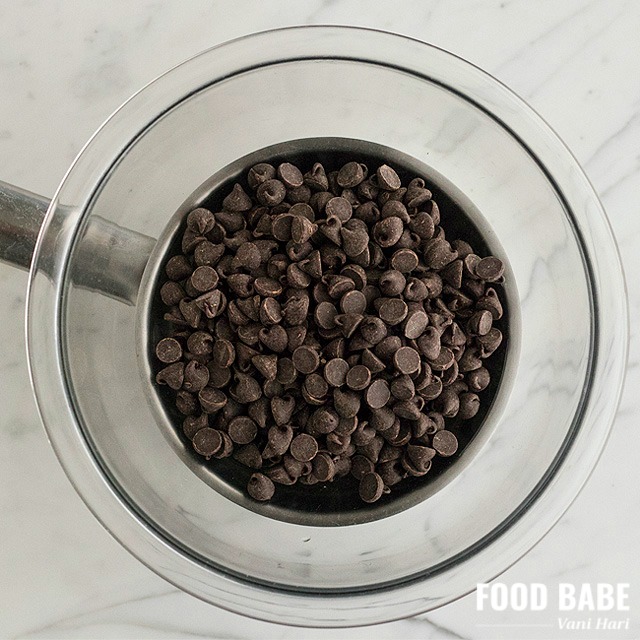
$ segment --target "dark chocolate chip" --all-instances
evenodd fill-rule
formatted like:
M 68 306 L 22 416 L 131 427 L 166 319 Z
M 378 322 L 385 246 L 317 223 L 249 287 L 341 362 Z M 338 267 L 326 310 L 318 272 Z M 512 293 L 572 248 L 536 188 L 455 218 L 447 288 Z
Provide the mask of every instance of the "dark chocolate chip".
M 182 358 L 182 348 L 179 342 L 173 338 L 165 338 L 160 340 L 156 346 L 156 355 L 159 360 L 164 363 L 169 364 L 176 362 Z
M 324 368 L 323 375 L 328 384 L 333 387 L 339 387 L 345 384 L 347 374 L 349 370 L 349 365 L 344 359 L 337 357 L 327 362 Z
M 456 437 L 452 432 L 445 430 L 439 430 L 433 436 L 432 445 L 438 454 L 444 457 L 448 457 L 454 455 L 458 448 L 458 442 Z
M 380 247 L 386 248 L 394 245 L 399 241 L 404 229 L 403 223 L 401 219 L 395 216 L 378 221 L 373 228 L 373 237 Z
M 390 391 L 388 383 L 382 379 L 377 379 L 368 387 L 366 394 L 366 403 L 370 408 L 375 410 L 380 409 L 388 403 L 390 399 Z
M 305 375 L 313 373 L 320 366 L 320 358 L 316 349 L 308 346 L 300 346 L 292 353 L 292 360 L 297 370 Z
M 318 452 L 318 444 L 315 438 L 311 435 L 302 433 L 293 438 L 290 445 L 289 450 L 293 458 L 301 462 L 307 462 L 312 460 Z
M 477 369 L 466 373 L 465 379 L 471 391 L 479 392 L 484 390 L 489 385 L 490 379 L 490 373 L 484 366 Z
M 299 168 L 292 164 L 287 162 L 286 162 L 279 165 L 277 169 L 277 175 L 287 188 L 294 188 L 302 186 L 303 182 L 303 176 Z
M 187 391 L 196 393 L 208 385 L 210 374 L 208 368 L 196 360 L 192 360 L 185 366 L 184 375 L 183 388 Z
M 395 367 L 400 373 L 409 374 L 417 372 L 421 366 L 419 353 L 414 349 L 410 347 L 402 347 L 397 350 L 393 357 L 393 362 Z
M 392 268 L 402 273 L 410 273 L 418 266 L 419 262 L 417 254 L 412 249 L 399 249 L 392 255 L 390 263 Z
M 368 387 L 371 381 L 371 372 L 363 365 L 356 365 L 349 370 L 346 376 L 346 385 L 353 390 L 361 391 Z
M 480 397 L 475 393 L 464 392 L 459 395 L 459 408 L 457 416 L 459 418 L 465 420 L 472 418 L 477 414 L 480 406 Z
M 361 478 L 359 486 L 359 495 L 364 502 L 371 503 L 376 502 L 383 495 L 384 483 L 380 475 L 374 472 L 371 472 L 366 474 Z
M 267 501 L 271 499 L 275 492 L 275 486 L 272 480 L 262 473 L 253 473 L 248 483 L 247 488 L 248 494 L 254 499 L 258 501 Z
M 223 202 L 223 206 L 227 211 L 234 212 L 244 212 L 250 210 L 253 205 L 251 200 L 240 184 L 236 183 L 233 187 L 231 193 L 224 198 Z
M 418 310 L 420 311 L 411 311 L 408 315 L 403 325 L 405 337 L 414 340 L 416 340 L 423 335 L 429 322 L 429 319 L 427 315 L 424 311 Z
M 257 434 L 257 425 L 249 416 L 236 416 L 229 422 L 228 429 L 228 434 L 234 443 L 241 444 L 247 444 L 253 441 Z
M 222 433 L 218 430 L 206 427 L 206 428 L 201 429 L 193 436 L 193 446 L 196 452 L 208 459 L 219 452 L 223 446 L 223 442 Z
M 171 364 L 160 371 L 156 376 L 156 382 L 161 385 L 167 385 L 172 389 L 177 390 L 181 388 L 184 380 L 184 373 L 185 365 L 181 362 L 178 362 Z
M 401 186 L 401 182 L 399 177 L 395 170 L 385 164 L 377 168 L 376 175 L 377 180 L 376 182 L 378 187 L 382 189 L 391 191 L 399 189 Z
M 491 256 L 481 259 L 475 266 L 475 275 L 481 279 L 489 282 L 493 282 L 499 279 L 504 274 L 504 265 L 502 261 L 497 258 Z
M 399 295 L 404 291 L 407 282 L 405 276 L 397 270 L 393 269 L 381 274 L 378 284 L 381 292 L 387 296 L 394 296 Z

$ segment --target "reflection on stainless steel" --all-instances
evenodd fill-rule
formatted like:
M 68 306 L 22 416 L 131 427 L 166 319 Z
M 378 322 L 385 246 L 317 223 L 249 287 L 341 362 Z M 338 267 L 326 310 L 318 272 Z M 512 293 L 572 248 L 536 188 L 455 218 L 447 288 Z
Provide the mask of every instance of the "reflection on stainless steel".
M 33 253 L 40 229 L 49 204 L 47 199 L 27 191 L 0 181 L 0 260 L 26 270 L 30 267 Z
M 150 254 L 155 245 L 155 239 L 94 215 L 90 220 L 81 234 L 77 259 L 71 265 L 73 282 L 80 287 L 101 293 L 112 298 L 131 305 L 135 304 L 139 285 Z M 0 260 L 28 271 L 41 227 L 50 202 L 45 198 L 0 181 Z M 56 247 L 49 242 L 42 249 L 52 258 Z M 72 209 L 58 204 L 57 209 L 59 214 Z M 64 224 L 63 220 L 57 219 L 56 224 Z

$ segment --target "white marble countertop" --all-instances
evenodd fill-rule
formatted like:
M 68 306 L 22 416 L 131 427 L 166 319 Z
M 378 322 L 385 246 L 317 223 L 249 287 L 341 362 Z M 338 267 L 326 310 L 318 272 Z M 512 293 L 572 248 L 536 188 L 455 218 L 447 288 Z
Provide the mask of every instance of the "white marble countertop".
M 441 46 L 486 69 L 521 95 L 551 124 L 577 156 L 602 199 L 618 239 L 628 278 L 632 335 L 627 386 L 606 451 L 584 490 L 556 527 L 534 549 L 499 579 L 505 583 L 630 583 L 629 630 L 567 633 L 557 630 L 557 612 L 552 606 L 545 614 L 478 612 L 473 594 L 421 617 L 374 627 L 346 630 L 303 630 L 259 622 L 215 608 L 177 590 L 140 564 L 103 530 L 72 489 L 49 446 L 37 414 L 28 379 L 23 332 L 26 274 L 0 264 L 0 324 L 4 331 L 0 367 L 0 638 L 556 638 L 640 638 L 640 486 L 638 482 L 640 353 L 638 334 L 640 246 L 640 71 L 640 3 L 630 0 L 467 0 L 343 1 L 325 0 L 262 2 L 255 0 L 177 2 L 169 0 L 82 2 L 75 0 L 14 0 L 0 3 L 0 179 L 50 197 L 75 155 L 104 118 L 134 91 L 171 66 L 209 46 L 250 32 L 292 24 L 332 23 L 371 26 L 410 35 Z

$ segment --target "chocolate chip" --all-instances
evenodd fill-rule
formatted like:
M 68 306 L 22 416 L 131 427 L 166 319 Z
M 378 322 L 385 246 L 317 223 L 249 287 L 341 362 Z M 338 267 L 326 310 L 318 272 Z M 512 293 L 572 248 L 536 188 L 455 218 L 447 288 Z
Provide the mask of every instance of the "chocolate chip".
M 369 503 L 373 503 L 380 499 L 383 493 L 384 485 L 383 481 L 379 474 L 371 472 L 366 474 L 361 478 L 359 486 L 359 494 L 363 501 Z
M 333 358 L 326 363 L 323 373 L 324 377 L 328 384 L 334 387 L 339 387 L 345 384 L 346 380 L 346 376 L 349 370 L 349 365 L 343 358 Z
M 467 348 L 463 353 L 458 362 L 460 372 L 465 373 L 478 369 L 482 366 L 482 361 L 480 358 L 480 353 L 477 349 L 471 348 Z
M 287 188 L 293 188 L 302 186 L 303 182 L 303 176 L 299 168 L 292 164 L 287 162 L 286 162 L 279 165 L 277 169 L 277 175 Z
M 390 262 L 392 269 L 396 270 L 402 273 L 409 273 L 416 269 L 419 263 L 418 255 L 412 249 L 398 249 L 393 255 Z
M 248 494 L 254 499 L 258 501 L 267 501 L 271 499 L 275 492 L 275 486 L 272 480 L 262 473 L 254 473 L 250 478 L 247 487 Z
M 185 366 L 184 375 L 183 388 L 187 391 L 196 393 L 208 385 L 210 374 L 208 368 L 196 360 L 192 360 Z
M 325 170 L 321 163 L 315 163 L 311 169 L 311 170 L 304 174 L 304 182 L 312 189 L 319 191 L 326 191 L 328 188 L 328 182 Z
M 231 193 L 224 198 L 223 203 L 223 207 L 230 212 L 243 212 L 248 211 L 253 206 L 250 198 L 246 193 L 240 184 L 236 183 L 233 187 Z
M 377 379 L 368 387 L 366 394 L 366 402 L 371 409 L 380 409 L 388 403 L 391 395 L 388 382 L 382 379 Z
M 194 395 L 186 390 L 181 390 L 176 394 L 176 398 L 175 402 L 177 410 L 184 415 L 195 415 L 198 411 L 198 404 Z
M 401 182 L 399 177 L 395 170 L 385 164 L 379 167 L 376 172 L 377 182 L 377 186 L 382 189 L 391 191 L 399 189 L 401 186 Z
M 467 322 L 467 329 L 473 334 L 481 336 L 488 334 L 492 327 L 493 317 L 490 311 L 486 310 L 482 310 L 474 313 Z
M 209 383 L 209 387 L 220 389 L 226 387 L 231 378 L 231 369 L 227 367 L 220 367 L 214 364 L 212 360 L 206 364 L 210 374 Z
M 276 353 L 281 353 L 286 350 L 288 343 L 288 336 L 286 331 L 281 325 L 274 325 L 267 328 L 262 328 L 259 332 L 259 340 L 265 347 Z
M 433 435 L 432 444 L 433 447 L 440 456 L 447 457 L 452 456 L 458 450 L 458 442 L 456 437 L 452 432 L 445 430 L 440 430 Z
M 364 319 L 364 315 L 353 313 L 347 313 L 343 314 L 339 314 L 335 316 L 335 326 L 340 329 L 345 338 L 350 338 L 355 332 Z M 351 344 L 352 351 L 356 349 L 353 344 Z
M 226 395 L 221 390 L 210 387 L 206 387 L 198 393 L 198 398 L 203 411 L 206 413 L 214 413 L 220 410 L 226 405 L 228 400 Z
M 265 163 L 260 163 L 255 165 L 249 170 L 247 178 L 250 187 L 255 190 L 259 185 L 268 180 L 275 178 L 276 174 L 276 169 L 271 164 Z
M 289 450 L 293 458 L 301 462 L 307 462 L 313 460 L 318 451 L 318 444 L 315 438 L 309 434 L 301 433 L 293 438 L 290 445 Z
M 276 299 L 268 297 L 261 301 L 258 317 L 261 323 L 266 326 L 277 324 L 283 319 L 283 312 L 280 304 Z
M 478 300 L 476 304 L 476 309 L 481 310 L 486 310 L 490 311 L 494 320 L 499 320 L 503 314 L 503 308 L 496 292 L 493 288 L 488 288 L 485 293 L 485 295 Z
M 477 368 L 478 369 L 468 372 L 465 378 L 470 390 L 477 392 L 484 390 L 489 385 L 490 379 L 490 372 L 484 367 Z
M 171 364 L 160 371 L 156 376 L 156 382 L 161 385 L 167 385 L 172 389 L 177 390 L 181 388 L 184 380 L 184 371 L 185 365 L 181 362 L 175 362 L 177 363 Z
M 256 197 L 259 203 L 265 206 L 273 207 L 281 203 L 284 199 L 286 195 L 286 187 L 281 181 L 274 179 L 269 179 L 259 185 L 256 191 Z
M 207 331 L 196 331 L 189 336 L 187 340 L 187 348 L 190 353 L 197 356 L 208 356 L 212 353 L 213 337 Z
M 480 260 L 475 267 L 475 275 L 479 278 L 486 281 L 493 282 L 499 279 L 504 274 L 504 265 L 501 260 L 492 256 Z
M 352 457 L 351 475 L 358 480 L 360 480 L 369 473 L 373 472 L 374 468 L 374 464 L 368 457 L 361 455 L 356 455 Z
M 181 299 L 185 297 L 185 293 L 183 288 L 178 282 L 168 281 L 161 287 L 160 294 L 162 302 L 169 307 L 177 305 Z
M 432 269 L 438 270 L 443 268 L 457 258 L 457 254 L 446 240 L 442 239 L 432 240 L 431 244 L 425 253 L 425 263 Z
M 335 410 L 327 407 L 321 407 L 312 414 L 306 426 L 308 432 L 314 436 L 325 435 L 334 431 L 339 423 L 339 417 Z
M 193 269 L 185 255 L 176 255 L 169 259 L 165 266 L 165 273 L 170 280 L 179 281 L 189 277 L 193 271 Z
M 286 357 L 278 358 L 276 378 L 281 384 L 287 385 L 293 383 L 297 376 L 297 371 L 291 359 Z
M 364 314 L 367 307 L 367 299 L 361 291 L 353 290 L 344 294 L 340 300 L 340 307 L 344 314 Z
M 456 416 L 459 410 L 460 402 L 458 394 L 449 388 L 445 388 L 435 400 L 433 405 L 436 411 L 440 412 L 445 418 L 451 418 Z
M 188 229 L 201 236 L 211 231 L 215 224 L 215 219 L 211 211 L 204 208 L 196 208 L 188 214 L 186 221 Z
M 273 417 L 275 421 L 276 425 L 283 425 L 289 422 L 291 419 L 295 410 L 296 404 L 295 399 L 289 395 L 284 397 L 275 397 L 271 399 L 270 406 Z
M 341 299 L 346 293 L 355 289 L 355 283 L 349 278 L 343 275 L 325 275 L 323 280 L 327 287 L 327 292 L 332 299 Z
M 319 227 L 301 215 L 294 215 L 291 221 L 290 230 L 290 234 L 291 240 L 295 243 L 301 244 L 305 243 L 315 234 Z
M 426 329 L 429 322 L 429 319 L 427 315 L 424 311 L 411 311 L 408 315 L 403 325 L 404 329 L 404 334 L 406 338 L 416 340 L 422 336 Z
M 268 436 L 267 445 L 261 454 L 264 459 L 272 459 L 278 456 L 282 456 L 288 450 L 293 438 L 293 428 L 289 425 L 274 425 L 268 429 Z
M 260 469 L 262 466 L 262 457 L 258 448 L 254 443 L 250 443 L 235 450 L 233 456 L 237 461 L 246 466 L 253 469 Z
M 360 332 L 363 338 L 371 345 L 376 345 L 384 339 L 387 335 L 387 327 L 384 322 L 384 321 L 377 317 L 372 316 L 365 317 L 360 326 Z
M 369 386 L 371 379 L 371 372 L 363 365 L 356 365 L 349 370 L 346 376 L 346 383 L 348 387 L 354 390 L 360 391 Z
M 413 381 L 409 375 L 402 375 L 392 381 L 390 387 L 391 393 L 397 400 L 411 400 L 415 395 L 415 386 Z
M 365 250 L 367 249 L 369 241 L 369 236 L 366 230 L 360 229 L 350 229 L 345 226 L 343 226 L 340 231 L 342 246 L 347 256 L 353 258 L 362 255 Z
M 335 305 L 329 302 L 322 302 L 316 306 L 314 317 L 318 326 L 324 329 L 331 329 L 335 327 L 335 318 L 338 313 Z
M 319 366 L 320 360 L 318 352 L 314 349 L 307 346 L 300 346 L 292 353 L 292 360 L 295 367 L 300 373 L 307 374 L 313 373 Z
M 466 392 L 459 395 L 459 408 L 457 416 L 459 418 L 465 420 L 472 418 L 478 413 L 480 405 L 480 397 L 475 393 L 470 393 Z
M 421 367 L 419 353 L 414 349 L 410 347 L 402 347 L 397 350 L 393 357 L 393 362 L 395 367 L 400 373 L 407 374 L 415 373 Z
M 253 378 L 245 374 L 237 373 L 236 376 L 236 383 L 235 387 L 231 389 L 231 395 L 236 401 L 242 404 L 246 404 L 254 401 L 261 397 L 262 391 L 258 382 Z
M 334 406 L 339 415 L 345 418 L 350 418 L 357 415 L 361 404 L 359 395 L 352 392 L 347 392 L 340 389 L 336 388 L 333 393 Z
M 334 218 L 341 223 L 346 223 L 351 218 L 353 209 L 351 203 L 343 197 L 336 197 L 329 199 L 325 206 L 325 214 L 327 219 Z M 340 223 L 339 228 L 343 227 Z
M 405 276 L 399 271 L 392 269 L 393 270 L 388 270 L 382 273 L 378 282 L 381 292 L 386 296 L 394 296 L 399 295 L 404 291 L 407 282 Z
M 324 399 L 328 392 L 328 384 L 321 376 L 315 373 L 306 376 L 303 386 L 303 391 L 308 395 L 311 400 L 319 401 L 323 404 Z
M 208 459 L 219 452 L 223 446 L 223 442 L 222 433 L 218 430 L 206 427 L 206 428 L 201 429 L 193 436 L 193 446 L 197 453 L 204 456 Z
M 404 228 L 403 221 L 399 218 L 394 216 L 378 221 L 373 228 L 373 237 L 378 244 L 383 248 L 391 247 L 397 243 L 402 235 Z
M 274 380 L 277 374 L 278 358 L 276 354 L 265 355 L 260 354 L 252 356 L 251 360 L 253 366 L 263 375 L 266 380 Z
M 169 364 L 176 362 L 182 358 L 182 348 L 179 342 L 173 338 L 165 338 L 160 340 L 156 346 L 156 355 L 159 360 L 164 363 Z
M 228 426 L 228 434 L 234 443 L 241 444 L 247 444 L 253 441 L 257 434 L 257 425 L 249 416 L 237 416 L 231 420 Z
M 194 300 L 196 307 L 202 311 L 206 317 L 211 319 L 217 317 L 224 311 L 227 301 L 225 296 L 220 290 L 215 290 L 205 293 Z
M 238 248 L 232 261 L 231 262 L 231 267 L 235 269 L 244 269 L 251 273 L 257 269 L 262 262 L 260 251 L 254 242 L 245 242 Z

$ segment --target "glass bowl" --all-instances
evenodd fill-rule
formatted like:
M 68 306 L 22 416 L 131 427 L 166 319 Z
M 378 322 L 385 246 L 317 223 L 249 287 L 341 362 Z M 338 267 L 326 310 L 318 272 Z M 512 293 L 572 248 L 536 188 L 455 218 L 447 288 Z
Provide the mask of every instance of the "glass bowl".
M 627 316 L 624 283 L 615 243 L 599 201 L 570 152 L 535 113 L 494 78 L 453 55 L 420 42 L 387 33 L 343 27 L 303 27 L 260 33 L 215 47 L 166 73 L 136 94 L 108 120 L 83 149 L 55 195 L 37 245 L 30 280 L 27 317 L 30 368 L 39 408 L 53 447 L 77 491 L 104 526 L 143 563 L 180 588 L 219 606 L 269 621 L 322 627 L 368 624 L 409 616 L 443 605 L 502 572 L 535 544 L 561 516 L 591 473 L 605 442 L 620 395 L 627 349 Z M 508 295 L 513 334 L 498 398 L 472 451 L 457 462 L 457 471 L 413 505 L 370 521 L 317 523 L 260 514 L 194 470 L 151 396 L 146 336 L 150 289 L 177 215 L 206 196 L 218 176 L 228 175 L 237 159 L 272 147 L 310 139 L 351 139 L 392 150 L 419 163 L 430 177 L 442 176 L 498 253 L 510 264 Z M 97 252 L 94 228 L 98 221 L 152 239 L 140 288 L 134 286 L 127 305 L 86 285 L 86 269 L 110 279 L 124 262 L 118 244 L 107 239 Z

